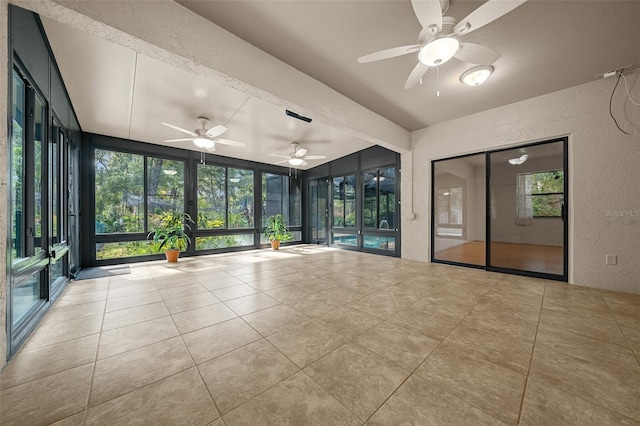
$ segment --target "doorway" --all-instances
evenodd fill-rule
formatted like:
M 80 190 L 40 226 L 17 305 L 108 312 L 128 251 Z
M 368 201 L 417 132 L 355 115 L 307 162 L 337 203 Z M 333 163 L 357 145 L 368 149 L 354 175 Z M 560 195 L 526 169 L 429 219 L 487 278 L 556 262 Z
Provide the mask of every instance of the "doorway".
M 567 152 L 568 138 L 561 138 L 518 147 L 435 161 L 432 168 L 432 261 L 481 268 L 489 270 L 564 281 L 568 280 Z
M 326 177 L 309 180 L 308 188 L 310 204 L 308 220 L 309 226 L 309 241 L 314 244 L 327 245 L 327 232 L 329 215 L 328 200 L 329 179 Z

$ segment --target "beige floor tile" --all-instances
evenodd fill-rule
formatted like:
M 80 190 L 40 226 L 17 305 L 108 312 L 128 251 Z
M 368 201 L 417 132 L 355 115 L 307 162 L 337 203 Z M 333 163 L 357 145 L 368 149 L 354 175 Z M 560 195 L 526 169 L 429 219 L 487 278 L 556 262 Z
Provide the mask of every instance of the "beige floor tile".
M 234 286 L 228 287 L 221 289 L 213 290 L 212 292 L 219 300 L 226 301 L 257 293 L 258 290 L 246 284 L 241 284 Z
M 199 293 L 165 300 L 165 304 L 170 313 L 173 314 L 211 305 L 221 301 L 212 294 L 208 292 L 202 292 L 204 293 Z
M 97 333 L 99 332 L 102 323 L 103 315 L 99 314 L 61 322 L 45 320 L 34 332 L 23 347 L 28 350 L 75 339 Z
M 199 279 L 200 284 L 204 286 L 207 290 L 212 291 L 229 287 L 245 284 L 244 282 L 240 280 L 225 273 L 225 277 L 214 277 L 207 279 Z
M 620 333 L 620 329 L 613 316 L 608 313 L 587 318 L 585 317 L 578 317 L 547 309 L 543 309 L 540 318 L 539 328 L 554 329 L 562 329 L 601 340 L 621 345 L 625 343 L 624 336 Z
M 327 296 L 336 300 L 343 303 L 350 303 L 363 298 L 372 294 L 377 290 L 370 288 L 359 287 L 361 288 L 347 287 L 342 285 L 338 285 L 325 290 L 317 292 L 322 295 Z
M 475 327 L 471 321 L 463 320 L 453 331 L 447 338 L 447 341 L 456 343 L 464 347 L 464 351 L 471 353 L 475 356 L 525 375 L 528 374 L 533 348 L 533 342 L 531 341 L 514 338 L 497 332 Z
M 315 320 L 348 338 L 352 338 L 363 333 L 381 322 L 381 319 L 367 314 L 346 306 L 329 311 L 315 318 Z
M 615 343 L 610 342 L 605 346 L 602 340 L 581 334 L 559 328 L 555 328 L 540 326 L 536 338 L 536 347 L 541 349 L 555 351 L 596 363 L 606 365 L 614 364 L 623 365 L 628 365 L 632 368 L 640 366 L 636 358 L 627 343 L 622 341 L 620 345 Z M 616 333 L 622 337 L 619 331 Z
M 312 286 L 308 286 L 301 283 L 266 291 L 265 293 L 271 297 L 284 303 L 292 303 L 304 299 L 310 295 L 318 292 L 322 291 Z
M 259 292 L 254 294 L 226 301 L 225 304 L 238 315 L 245 315 L 280 304 L 280 302 L 263 293 Z
M 494 417 L 441 389 L 430 385 L 423 378 L 413 375 L 398 389 L 370 419 L 366 424 L 371 426 L 386 425 L 505 425 Z
M 108 290 L 111 286 L 109 278 L 104 278 L 102 279 L 90 280 L 72 281 L 64 292 L 65 295 L 79 294 L 86 293 L 92 293 L 92 292 Z
M 412 307 L 396 314 L 389 318 L 389 321 L 404 327 L 414 329 L 433 339 L 440 341 L 444 340 L 451 332 L 463 319 L 465 314 L 459 313 L 452 313 L 445 310 L 434 310 L 423 308 Z
M 55 305 L 60 308 L 61 307 L 74 305 L 87 303 L 92 302 L 97 302 L 106 300 L 107 296 L 108 290 L 99 290 L 85 293 L 77 294 L 72 294 L 68 295 L 64 294 L 56 301 Z
M 48 376 L 95 361 L 98 347 L 99 333 L 88 336 L 30 350 L 23 350 L 11 360 L 4 369 L 0 378 L 0 388 L 4 389 Z
M 609 408 L 636 420 L 640 420 L 640 385 L 640 366 L 633 368 L 627 365 L 620 365 L 616 363 L 607 365 L 597 364 L 590 362 L 558 352 L 553 352 L 536 347 L 533 354 L 530 376 L 542 376 L 555 386 L 561 388 L 586 400 Z
M 187 286 L 200 283 L 196 277 L 187 275 L 183 277 L 179 276 L 171 277 L 171 279 L 156 279 L 153 281 L 157 290 L 162 290 L 179 287 Z
M 172 315 L 174 321 L 181 334 L 187 333 L 237 317 L 235 313 L 222 303 L 219 303 L 187 311 L 182 312 Z
M 590 425 L 640 425 L 640 421 L 633 420 L 604 406 L 593 403 L 559 388 L 541 376 L 529 377 L 525 394 L 520 422 L 519 424 L 535 426 L 542 425 L 573 425 L 577 426 Z
M 526 376 L 515 372 L 464 352 L 464 346 L 444 341 L 417 370 L 416 374 L 423 378 L 430 386 L 435 386 L 489 413 L 508 424 L 516 424 L 519 415 L 520 405 L 524 389 Z
M 152 291 L 128 296 L 110 299 L 107 301 L 106 312 L 129 308 L 142 305 L 160 302 L 163 301 L 162 297 L 158 291 Z
M 319 293 L 315 293 L 286 304 L 290 307 L 308 317 L 315 317 L 344 305 L 345 303 L 321 294 Z
M 93 302 L 63 307 L 58 307 L 55 305 L 46 315 L 45 319 L 48 321 L 62 322 L 64 321 L 78 319 L 84 317 L 102 314 L 105 311 L 106 301 L 99 301 L 97 302 Z
M 307 321 L 279 332 L 268 337 L 268 340 L 297 365 L 302 368 L 318 359 L 340 346 L 349 339 L 316 322 L 311 321 Z
M 280 383 L 224 416 L 224 421 L 227 426 L 246 425 L 310 425 L 341 426 L 360 425 L 361 421 L 340 404 L 329 394 L 303 373 L 299 372 Z
M 262 339 L 255 342 L 201 364 L 198 368 L 221 413 L 225 414 L 298 371 L 297 367 L 266 340 Z
M 104 317 L 102 329 L 104 331 L 122 327 L 158 318 L 169 315 L 169 312 L 162 301 L 155 303 L 133 307 L 106 313 Z
M 81 366 L 4 390 L 0 391 L 0 416 L 3 426 L 17 425 L 21 426 L 28 425 L 44 425 L 58 421 L 85 409 L 91 383 L 93 363 Z
M 117 288 L 109 288 L 108 298 L 114 298 L 130 296 L 134 294 L 144 293 L 152 291 L 156 291 L 156 286 L 152 282 L 148 282 L 150 283 L 140 285 L 136 285 L 124 286 Z
M 56 422 L 51 424 L 51 426 L 84 426 L 85 422 L 86 410 L 85 410 Z
M 353 340 L 360 345 L 365 347 L 399 366 L 411 371 L 420 365 L 424 360 L 435 348 L 440 343 L 437 340 L 430 338 L 416 330 L 403 327 L 397 324 L 386 321 L 367 331 Z
M 88 406 L 95 406 L 109 400 L 176 373 L 187 369 L 193 366 L 191 358 L 180 337 L 176 337 L 171 339 L 152 344 L 99 361 L 96 364 L 92 387 Z
M 284 305 L 278 305 L 253 313 L 243 316 L 244 320 L 255 329 L 264 336 L 267 336 L 307 320 L 307 317 L 299 313 Z
M 537 328 L 537 322 L 528 320 L 513 312 L 503 311 L 499 309 L 487 307 L 486 306 L 481 309 L 475 309 L 469 313 L 465 320 L 473 328 L 490 332 L 500 333 L 507 337 L 524 340 L 531 342 L 534 341 Z
M 182 335 L 183 339 L 195 363 L 198 364 L 234 350 L 262 338 L 256 331 L 239 318 L 236 318 Z
M 102 332 L 98 353 L 98 359 L 102 359 L 125 352 L 177 336 L 179 334 L 171 317 L 167 316 L 141 323 L 135 324 L 120 328 Z
M 151 425 L 205 425 L 219 417 L 218 413 L 206 388 L 195 368 L 181 372 L 89 409 L 87 413 L 86 425 L 146 424 Z
M 205 287 L 198 283 L 196 283 L 187 285 L 158 290 L 162 296 L 163 300 L 167 300 L 194 294 L 202 293 L 208 291 Z
M 362 420 L 366 421 L 409 375 L 409 371 L 403 369 L 361 346 L 351 342 L 344 345 L 317 361 L 306 367 L 303 371 L 313 379 Z
M 397 299 L 384 294 L 376 293 L 357 300 L 348 304 L 348 307 L 358 310 L 367 314 L 384 320 L 403 310 L 408 309 L 413 302 Z
M 266 291 L 288 286 L 299 283 L 299 277 L 291 282 L 285 279 L 278 277 L 271 277 L 251 282 L 250 285 L 255 288 L 261 291 Z

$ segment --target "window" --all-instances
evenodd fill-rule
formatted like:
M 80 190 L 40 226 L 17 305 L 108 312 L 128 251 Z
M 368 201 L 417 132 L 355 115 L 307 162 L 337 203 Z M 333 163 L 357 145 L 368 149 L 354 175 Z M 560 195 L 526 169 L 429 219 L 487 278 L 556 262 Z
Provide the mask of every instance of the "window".
M 393 167 L 363 173 L 363 188 L 364 193 L 363 202 L 363 214 L 364 228 L 375 229 L 389 229 L 393 230 L 396 228 L 395 217 L 396 206 L 395 187 L 395 168 Z
M 197 224 L 199 230 L 224 229 L 249 229 L 254 227 L 254 172 L 250 170 L 198 164 L 198 219 Z
M 463 199 L 464 193 L 462 187 L 454 187 L 454 188 L 437 189 L 437 226 L 436 231 L 438 236 L 455 237 L 463 237 Z
M 269 216 L 279 214 L 283 215 L 288 226 L 291 227 L 298 227 L 302 225 L 301 220 L 302 215 L 301 206 L 301 198 L 300 179 L 292 179 L 290 176 L 267 173 L 262 173 L 262 227 L 266 226 L 266 221 Z
M 95 234 L 133 233 L 145 231 L 144 224 L 144 156 L 135 154 L 99 149 L 95 149 Z
M 25 227 L 23 214 L 24 212 L 24 160 L 23 155 L 25 146 L 24 137 L 25 125 L 25 83 L 15 70 L 13 76 L 13 84 L 12 91 L 13 95 L 12 116 L 13 116 L 12 125 L 11 157 L 10 161 L 11 173 L 11 256 L 13 260 L 20 258 L 25 257 Z
M 523 213 L 530 217 L 562 217 L 562 207 L 564 200 L 564 174 L 562 170 L 549 171 L 523 174 L 518 174 L 518 183 L 517 187 L 519 203 L 518 208 L 518 217 L 523 217 Z M 525 213 L 521 210 L 527 210 Z
M 147 157 L 147 184 L 146 197 L 147 209 L 147 232 L 160 225 L 162 215 L 167 213 L 180 214 L 184 211 L 184 162 L 154 157 Z
M 333 227 L 340 228 L 355 228 L 356 224 L 356 198 L 355 175 L 350 175 L 346 176 L 333 178 Z

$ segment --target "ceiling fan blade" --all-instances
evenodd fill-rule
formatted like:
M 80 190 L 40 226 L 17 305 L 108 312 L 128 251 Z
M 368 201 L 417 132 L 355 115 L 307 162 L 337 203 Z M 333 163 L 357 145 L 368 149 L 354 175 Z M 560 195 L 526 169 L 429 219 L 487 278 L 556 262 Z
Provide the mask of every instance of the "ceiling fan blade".
M 424 29 L 428 29 L 433 28 L 430 33 L 435 34 L 442 29 L 442 10 L 440 1 L 436 0 L 412 0 L 411 2 L 417 18 Z
M 215 137 L 214 142 L 226 145 L 241 147 L 245 146 L 245 144 L 241 142 L 228 139 L 216 138 Z
M 276 154 L 269 154 L 267 155 L 275 157 L 286 158 L 288 161 L 289 157 L 290 159 L 291 157 L 287 155 L 288 156 Z
M 482 45 L 472 43 L 460 42 L 460 50 L 454 55 L 457 59 L 474 64 L 486 65 L 490 65 L 496 62 L 501 56 L 497 51 Z
M 295 151 L 295 156 L 299 157 L 303 157 L 307 152 L 308 150 L 305 148 L 300 148 Z
M 306 161 L 302 160 L 302 162 L 298 165 L 305 166 L 309 164 L 306 162 Z
M 306 156 L 305 155 L 304 160 L 317 160 L 324 159 L 327 157 L 323 155 L 309 155 L 311 156 Z
M 407 80 L 405 84 L 404 89 L 412 88 L 418 84 L 420 80 L 426 72 L 428 70 L 429 66 L 419 62 L 416 66 L 412 71 Z
M 279 164 L 288 162 L 290 160 L 288 159 L 284 160 L 282 160 L 275 163 L 275 164 Z
M 178 142 L 191 141 L 194 139 L 192 138 L 181 138 L 177 139 L 174 139 L 164 140 L 164 142 Z
M 227 131 L 227 128 L 223 125 L 218 125 L 211 128 L 206 131 L 206 135 L 210 137 L 215 138 L 223 134 Z
M 204 149 L 208 152 L 215 152 L 215 145 L 212 146 L 208 148 L 206 148 Z
M 382 60 L 391 58 L 419 51 L 421 46 L 419 45 L 407 45 L 388 49 L 372 53 L 358 58 L 358 63 L 364 63 Z
M 457 35 L 463 35 L 474 31 L 506 14 L 522 4 L 527 0 L 490 0 L 483 4 L 458 23 L 455 26 L 453 32 Z
M 196 137 L 198 136 L 195 132 L 184 129 L 174 125 L 168 123 L 162 122 L 162 124 L 175 130 L 185 133 L 194 137 Z

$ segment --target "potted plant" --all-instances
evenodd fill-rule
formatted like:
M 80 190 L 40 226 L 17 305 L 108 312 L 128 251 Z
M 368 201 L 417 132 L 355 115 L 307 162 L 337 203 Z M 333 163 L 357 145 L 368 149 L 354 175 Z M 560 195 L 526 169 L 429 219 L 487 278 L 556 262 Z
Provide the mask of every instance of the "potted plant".
M 165 255 L 168 262 L 177 262 L 180 253 L 191 241 L 187 233 L 191 228 L 188 222 L 194 223 L 189 214 L 185 213 L 167 212 L 162 215 L 160 225 L 148 234 L 147 238 L 153 237 L 154 243 L 159 243 L 158 250 L 165 249 Z
M 267 224 L 265 228 L 264 234 L 269 240 L 271 244 L 273 250 L 278 250 L 280 243 L 289 241 L 293 239 L 293 237 L 289 229 L 285 223 L 284 217 L 281 213 L 276 215 L 272 215 L 267 218 Z

